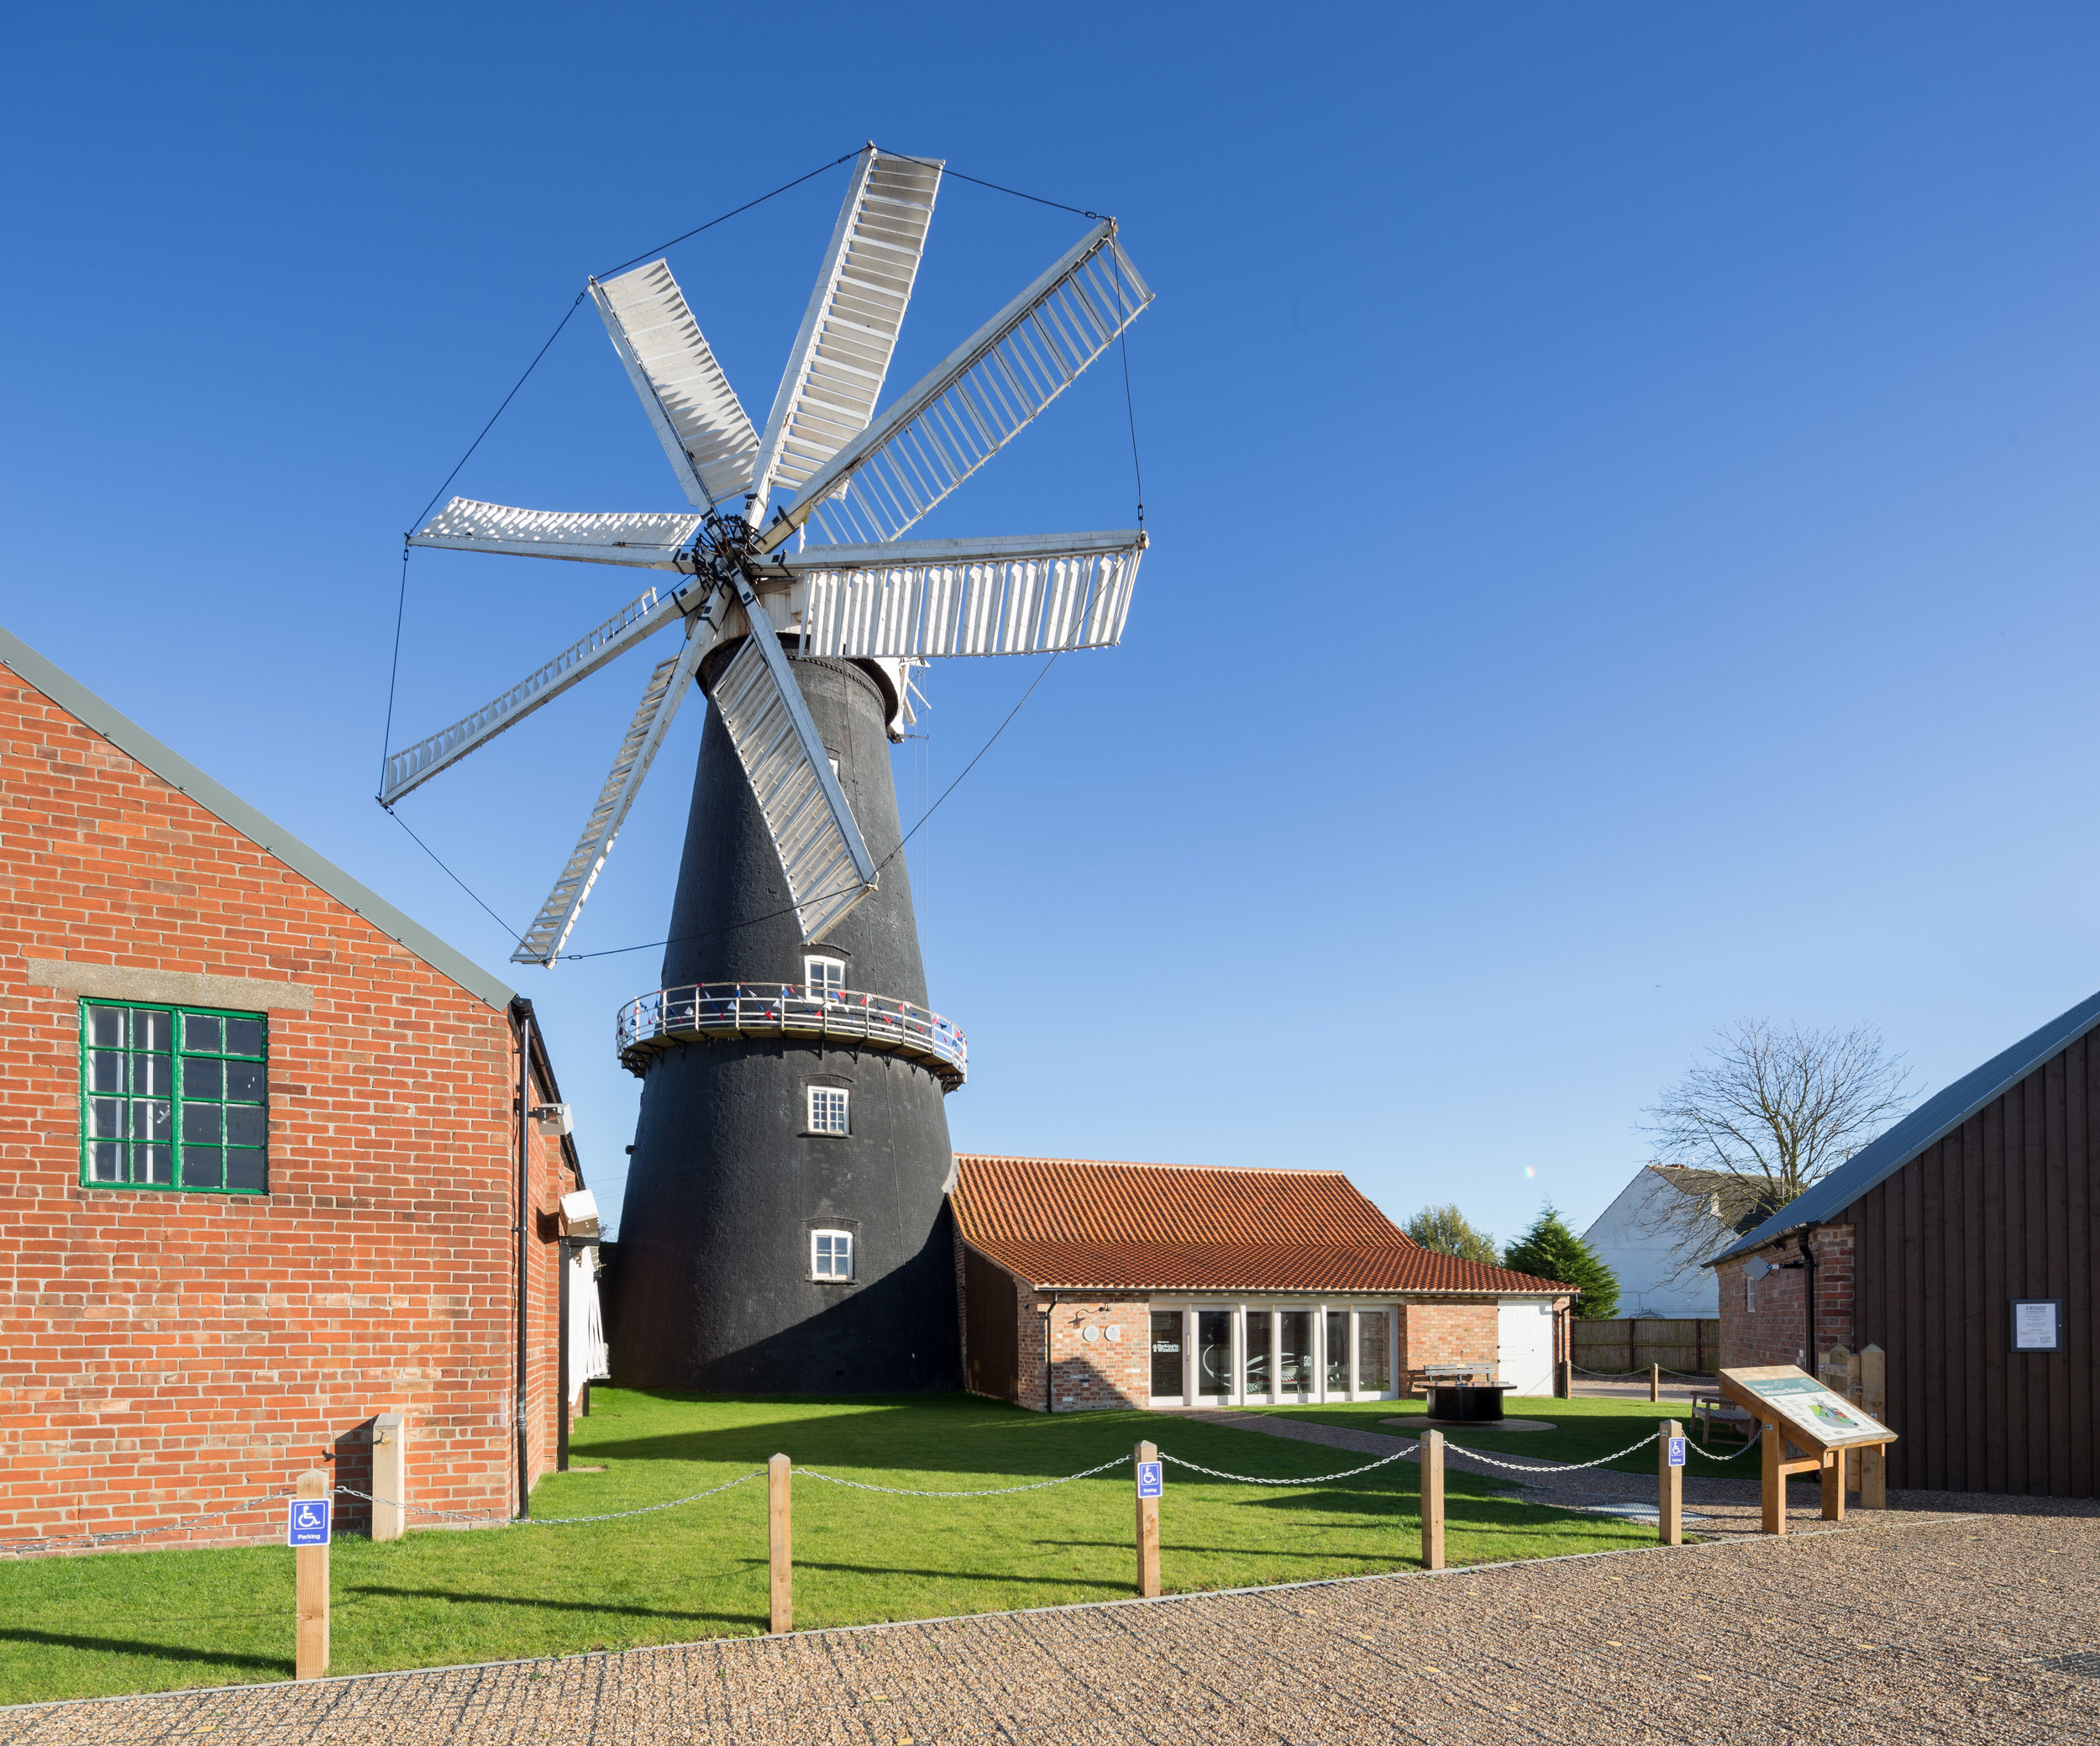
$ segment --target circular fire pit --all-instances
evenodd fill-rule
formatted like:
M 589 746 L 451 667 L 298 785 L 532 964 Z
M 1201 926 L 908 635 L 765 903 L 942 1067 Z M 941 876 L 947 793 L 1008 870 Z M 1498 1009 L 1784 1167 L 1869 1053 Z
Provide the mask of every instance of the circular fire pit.
M 1452 1423 L 1488 1423 L 1501 1422 L 1504 1416 L 1503 1397 L 1509 1385 L 1458 1383 L 1431 1385 L 1429 1390 L 1429 1418 Z

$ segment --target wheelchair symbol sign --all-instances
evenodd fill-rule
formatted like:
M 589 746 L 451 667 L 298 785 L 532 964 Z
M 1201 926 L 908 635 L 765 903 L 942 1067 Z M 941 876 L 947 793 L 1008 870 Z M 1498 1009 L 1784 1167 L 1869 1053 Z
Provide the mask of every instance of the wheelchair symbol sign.
M 291 1501 L 288 1506 L 286 1544 L 291 1547 L 324 1546 L 329 1544 L 332 1507 L 332 1501 L 325 1499 L 298 1498 Z
M 1153 1461 L 1137 1463 L 1137 1494 L 1139 1498 L 1158 1498 L 1163 1496 L 1163 1467 L 1161 1462 Z
M 1686 1438 L 1681 1435 L 1668 1438 L 1667 1464 L 1674 1468 L 1686 1466 Z

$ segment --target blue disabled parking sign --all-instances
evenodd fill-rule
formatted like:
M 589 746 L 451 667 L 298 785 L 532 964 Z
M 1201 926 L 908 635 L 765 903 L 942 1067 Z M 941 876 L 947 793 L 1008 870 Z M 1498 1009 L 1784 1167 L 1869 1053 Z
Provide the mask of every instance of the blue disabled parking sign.
M 1686 1466 L 1686 1438 L 1683 1436 L 1675 1436 L 1668 1439 L 1667 1461 L 1669 1465 L 1674 1467 Z
M 1141 1461 L 1137 1464 L 1137 1496 L 1140 1498 L 1159 1498 L 1163 1493 L 1163 1464 L 1159 1461 Z
M 293 1547 L 327 1546 L 330 1541 L 331 1499 L 296 1498 L 289 1502 L 287 1519 L 287 1544 Z

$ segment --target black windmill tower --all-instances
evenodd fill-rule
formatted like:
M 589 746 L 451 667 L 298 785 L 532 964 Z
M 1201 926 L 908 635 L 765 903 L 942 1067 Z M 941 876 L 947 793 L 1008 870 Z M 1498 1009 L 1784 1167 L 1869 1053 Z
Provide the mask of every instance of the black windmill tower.
M 1104 648 L 1120 640 L 1146 539 L 1142 531 L 911 541 L 900 537 L 1058 397 L 1152 300 L 1104 218 L 927 376 L 878 414 L 877 405 L 930 225 L 942 165 L 869 147 L 855 158 L 850 184 L 764 429 L 747 418 L 663 260 L 587 287 L 692 507 L 633 514 L 528 511 L 455 497 L 411 539 L 412 544 L 654 570 L 678 579 L 649 590 L 524 681 L 452 727 L 389 758 L 381 798 L 388 805 L 644 639 L 673 630 L 574 851 L 513 960 L 554 963 L 680 703 L 696 680 L 710 700 L 659 986 L 621 1010 L 620 1052 L 644 1085 L 622 1223 L 614 1365 L 624 1383 L 743 1391 L 878 1392 L 959 1386 L 954 1280 L 942 1200 L 952 1164 L 942 1100 L 966 1075 L 963 1035 L 929 1009 L 887 748 L 913 722 L 911 671 L 933 658 Z

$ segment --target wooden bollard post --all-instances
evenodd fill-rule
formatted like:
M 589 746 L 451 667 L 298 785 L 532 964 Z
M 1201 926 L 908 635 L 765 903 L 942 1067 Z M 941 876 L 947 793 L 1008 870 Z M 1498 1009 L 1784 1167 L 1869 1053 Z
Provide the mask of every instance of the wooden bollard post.
M 1886 1354 L 1879 1346 L 1869 1344 L 1860 1354 L 1860 1407 L 1868 1416 L 1886 1424 Z M 1859 1453 L 1859 1487 L 1861 1509 L 1883 1509 L 1887 1508 L 1886 1447 L 1877 1445 Z
M 323 1677 L 329 1664 L 329 1548 L 326 1542 L 295 1548 L 296 1679 L 302 1680 Z M 301 1475 L 295 1483 L 295 1500 L 328 1500 L 333 1487 L 327 1472 L 313 1469 Z
M 769 1629 L 777 1635 L 790 1633 L 793 1628 L 791 1538 L 790 1459 L 785 1454 L 777 1454 L 769 1459 Z
M 1683 1446 L 1682 1428 L 1677 1421 L 1662 1421 L 1658 1447 L 1658 1541 L 1662 1545 L 1676 1546 L 1682 1544 L 1682 1491 Z M 1673 1462 L 1673 1453 L 1678 1459 Z
M 1650 1388 L 1650 1399 L 1651 1403 L 1659 1402 L 1661 1398 L 1661 1368 L 1658 1362 L 1651 1365 Z
M 401 1413 L 378 1414 L 374 1423 L 371 1490 L 373 1493 L 370 1537 L 375 1543 L 390 1542 L 404 1537 L 406 1526 L 407 1477 L 405 1425 Z
M 1161 1594 L 1159 1526 L 1158 1512 L 1163 1473 L 1155 1444 L 1142 1440 L 1135 1446 L 1134 1457 L 1136 1480 L 1136 1545 L 1137 1562 L 1137 1591 L 1142 1597 L 1157 1597 Z
M 1827 1521 L 1840 1522 L 1845 1519 L 1845 1450 L 1838 1449 L 1824 1452 L 1820 1475 L 1821 1494 L 1821 1518 Z
M 1444 1435 L 1437 1430 L 1429 1430 L 1423 1434 L 1419 1445 L 1422 1565 L 1428 1570 L 1439 1570 L 1445 1568 Z

